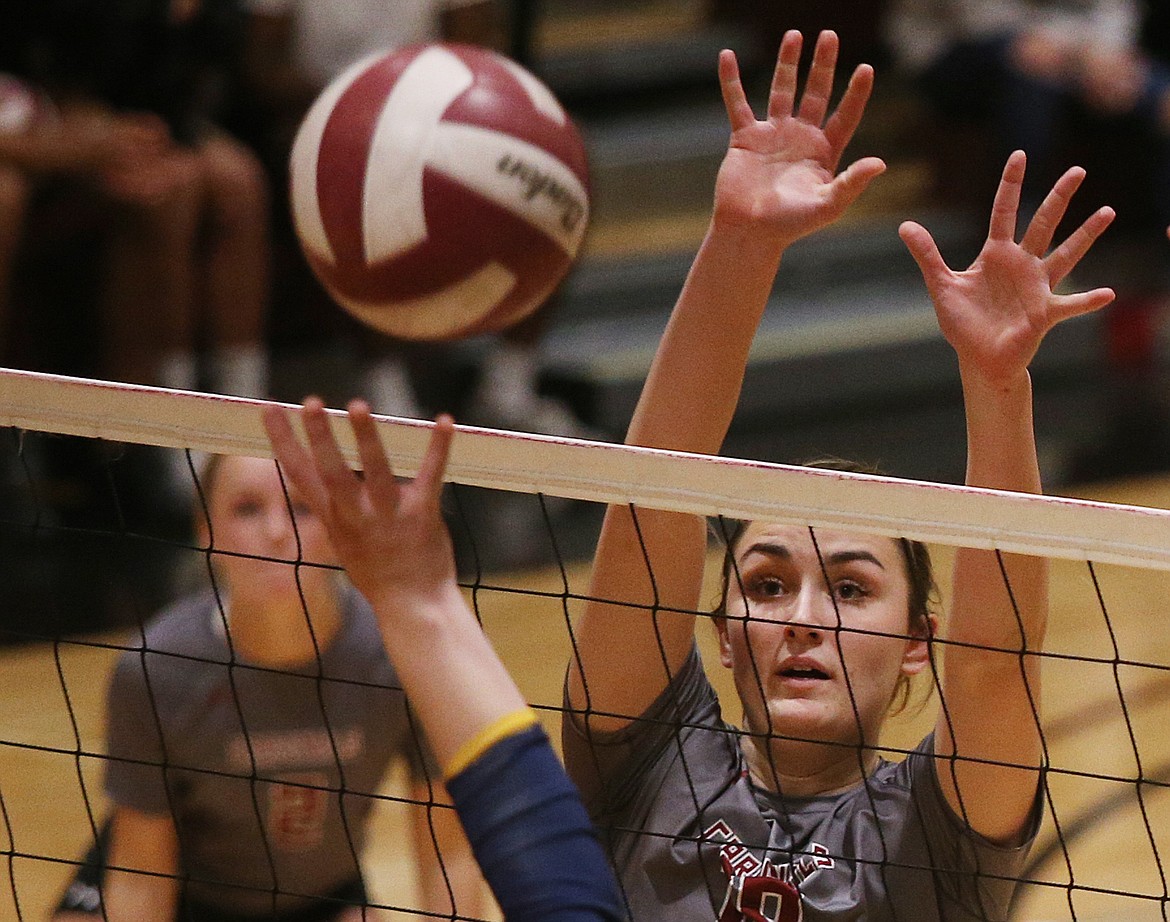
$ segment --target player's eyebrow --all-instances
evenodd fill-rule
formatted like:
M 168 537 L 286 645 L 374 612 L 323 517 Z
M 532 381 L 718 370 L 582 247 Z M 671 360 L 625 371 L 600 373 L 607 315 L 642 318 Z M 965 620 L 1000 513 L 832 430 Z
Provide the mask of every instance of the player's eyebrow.
M 824 557 L 825 565 L 837 565 L 857 561 L 871 563 L 884 570 L 885 566 L 874 554 L 866 550 L 857 549 L 836 551 Z M 744 559 L 756 553 L 782 560 L 790 560 L 792 556 L 791 552 L 786 545 L 765 541 L 754 543 L 747 548 L 743 555 Z
M 756 542 L 749 546 L 745 551 L 743 555 L 745 559 L 754 554 L 759 554 L 784 560 L 790 560 L 792 555 L 787 546 L 770 542 Z

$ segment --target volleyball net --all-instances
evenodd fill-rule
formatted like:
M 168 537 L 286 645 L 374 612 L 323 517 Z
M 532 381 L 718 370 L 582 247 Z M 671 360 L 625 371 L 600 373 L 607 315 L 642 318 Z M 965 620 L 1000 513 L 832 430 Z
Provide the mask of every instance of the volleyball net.
M 1170 854 L 1170 739 L 1164 731 L 1170 706 L 1170 633 L 1164 626 L 1170 589 L 1170 511 L 1097 501 L 1021 495 L 889 478 L 459 427 L 448 467 L 448 507 L 463 583 L 485 630 L 555 740 L 559 737 L 564 669 L 573 653 L 573 622 L 589 594 L 588 554 L 605 504 L 680 511 L 724 521 L 761 520 L 917 540 L 932 547 L 946 607 L 948 563 L 956 548 L 972 547 L 1051 559 L 1051 611 L 1045 649 L 1026 652 L 1042 659 L 1045 816 L 1015 898 L 1016 919 L 1168 918 L 1170 897 L 1162 855 Z M 160 515 L 161 483 L 178 470 L 191 479 L 187 496 L 198 497 L 199 455 L 271 456 L 256 401 L 0 370 L 0 602 L 3 607 L 5 716 L 0 736 L 0 844 L 8 885 L 0 888 L 0 917 L 38 920 L 54 904 L 107 816 L 104 692 L 118 657 L 143 655 L 144 626 L 167 597 L 208 580 L 215 544 L 196 539 L 179 511 Z M 375 802 L 368 838 L 353 835 L 354 862 L 366 871 L 370 904 L 393 916 L 425 918 L 416 863 L 434 859 L 446 874 L 442 854 L 414 856 L 405 845 L 419 813 L 432 819 L 448 810 L 434 793 L 422 796 L 400 777 L 363 795 Z M 404 477 L 415 473 L 431 431 L 428 422 L 379 419 L 391 464 Z M 939 702 L 937 694 L 891 718 L 881 744 L 884 757 L 900 759 L 931 729 Z M 713 632 L 701 623 L 697 641 L 729 721 L 736 723 L 735 690 L 719 665 Z M 496 566 L 498 544 L 524 544 L 537 567 L 516 571 Z M 302 779 L 291 784 L 298 803 L 343 793 Z M 238 777 L 253 792 L 274 784 L 253 761 Z M 337 410 L 335 431 L 351 462 L 357 459 L 345 416 Z M 714 601 L 723 552 L 712 544 L 708 597 Z M 256 800 L 257 826 L 268 807 Z M 164 764 L 162 772 L 192 767 Z M 77 500 L 80 482 L 90 498 Z

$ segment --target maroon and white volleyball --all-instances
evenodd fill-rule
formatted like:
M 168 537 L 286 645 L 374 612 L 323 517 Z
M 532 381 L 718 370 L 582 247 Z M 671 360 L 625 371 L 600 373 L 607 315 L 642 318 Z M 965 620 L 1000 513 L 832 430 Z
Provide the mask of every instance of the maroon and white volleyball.
M 363 322 L 395 337 L 418 340 L 449 339 L 503 329 L 533 312 L 565 276 L 580 248 L 589 217 L 587 161 L 580 134 L 552 92 L 530 72 L 500 54 L 465 44 L 429 44 L 368 57 L 352 65 L 324 90 L 297 131 L 290 162 L 291 201 L 296 231 L 310 265 L 335 300 Z

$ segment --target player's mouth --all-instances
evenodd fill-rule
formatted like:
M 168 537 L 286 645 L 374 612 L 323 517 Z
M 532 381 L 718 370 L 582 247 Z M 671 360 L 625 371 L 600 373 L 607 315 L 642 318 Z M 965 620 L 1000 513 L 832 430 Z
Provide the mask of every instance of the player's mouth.
M 782 662 L 777 672 L 780 677 L 789 682 L 818 682 L 827 680 L 831 677 L 817 662 L 811 659 L 802 657 L 792 657 Z

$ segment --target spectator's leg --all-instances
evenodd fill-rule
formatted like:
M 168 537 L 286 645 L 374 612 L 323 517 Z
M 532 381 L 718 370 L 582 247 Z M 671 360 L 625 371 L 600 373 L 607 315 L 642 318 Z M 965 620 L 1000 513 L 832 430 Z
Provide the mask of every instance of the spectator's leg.
M 195 259 L 203 192 L 196 158 L 184 152 L 170 153 L 143 167 L 140 186 L 131 190 L 121 189 L 115 194 L 112 208 L 106 283 L 100 299 L 105 336 L 107 373 L 119 380 L 190 389 L 197 385 L 195 302 L 196 267 Z
M 580 438 L 598 438 L 602 437 L 581 421 L 565 403 L 552 397 L 540 394 L 540 376 L 543 368 L 541 345 L 558 298 L 555 294 L 531 316 L 502 333 L 486 356 L 468 412 L 472 421 L 499 428 Z
M 9 325 L 9 300 L 16 253 L 19 246 L 26 217 L 29 193 L 29 184 L 23 172 L 8 168 L 0 168 L 0 362 L 10 359 L 9 351 L 11 331 Z
M 260 160 L 250 149 L 226 135 L 216 135 L 203 142 L 198 152 L 207 190 L 207 226 L 206 319 L 209 333 L 211 386 L 218 391 L 239 396 L 263 397 L 268 395 L 268 356 L 266 333 L 271 269 L 268 180 Z

